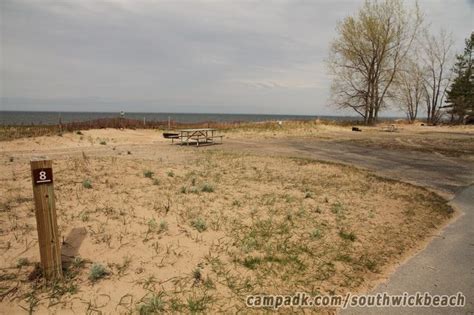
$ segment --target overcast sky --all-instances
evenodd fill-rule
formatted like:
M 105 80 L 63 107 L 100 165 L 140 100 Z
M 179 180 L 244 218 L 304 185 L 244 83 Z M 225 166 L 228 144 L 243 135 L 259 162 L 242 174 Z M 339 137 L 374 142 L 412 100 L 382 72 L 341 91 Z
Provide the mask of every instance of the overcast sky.
M 362 2 L 354 0 L 296 1 L 157 1 L 123 0 L 104 1 L 94 0 L 0 0 L 1 45 L 0 58 L 0 110 L 104 111 L 198 112 L 231 113 L 306 114 L 312 115 L 345 114 L 328 105 L 330 81 L 324 61 L 327 56 L 330 41 L 335 35 L 336 22 L 355 12 Z M 462 50 L 463 42 L 473 29 L 474 0 L 424 0 L 419 3 L 435 30 L 442 26 L 454 34 L 456 50 Z M 386 115 L 398 114 L 389 110 Z

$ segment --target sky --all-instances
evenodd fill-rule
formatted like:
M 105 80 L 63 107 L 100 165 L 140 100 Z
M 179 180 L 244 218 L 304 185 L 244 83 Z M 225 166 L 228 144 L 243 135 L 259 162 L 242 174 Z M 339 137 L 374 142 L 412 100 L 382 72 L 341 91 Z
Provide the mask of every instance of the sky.
M 326 64 L 330 42 L 335 36 L 337 22 L 355 13 L 363 2 L 358 0 L 286 1 L 198 1 L 178 0 L 170 1 L 118 0 L 0 0 L 0 110 L 91 111 L 234 113 L 296 114 L 301 115 L 344 115 L 353 113 L 341 111 L 330 104 L 329 96 L 331 80 Z M 442 27 L 453 33 L 456 52 L 464 48 L 464 39 L 473 31 L 474 11 L 474 0 L 421 0 L 420 5 L 434 31 Z M 392 109 L 382 113 L 387 116 L 402 114 Z

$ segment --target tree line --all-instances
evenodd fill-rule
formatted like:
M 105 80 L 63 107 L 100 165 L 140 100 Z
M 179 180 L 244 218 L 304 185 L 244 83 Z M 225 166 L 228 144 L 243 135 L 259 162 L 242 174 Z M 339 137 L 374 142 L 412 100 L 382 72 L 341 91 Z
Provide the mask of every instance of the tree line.
M 456 61 L 453 66 L 453 35 L 443 30 L 433 35 L 424 21 L 424 16 L 417 3 L 408 9 L 401 0 L 367 0 L 355 15 L 346 17 L 336 26 L 337 35 L 331 44 L 328 65 L 333 78 L 331 89 L 332 102 L 341 108 L 349 108 L 361 116 L 366 124 L 374 124 L 383 110 L 390 106 L 398 106 L 406 115 L 409 122 L 414 122 L 423 109 L 426 113 L 428 124 L 437 124 L 444 118 L 453 123 L 462 123 L 473 117 L 473 93 L 474 79 L 472 71 L 472 51 L 474 40 L 474 32 L 466 41 L 464 51 L 456 56 Z

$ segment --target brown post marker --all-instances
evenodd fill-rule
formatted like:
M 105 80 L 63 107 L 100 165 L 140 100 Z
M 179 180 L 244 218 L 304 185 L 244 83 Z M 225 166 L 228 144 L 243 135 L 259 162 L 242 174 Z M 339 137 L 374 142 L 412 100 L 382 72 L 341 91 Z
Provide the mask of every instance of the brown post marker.
M 38 236 L 40 251 L 41 264 L 44 276 L 48 280 L 62 278 L 62 272 L 61 255 L 55 205 L 52 166 L 52 161 L 45 158 L 35 158 L 30 161 L 31 166 L 33 185 L 33 189 L 35 204 L 35 211 L 37 224 Z

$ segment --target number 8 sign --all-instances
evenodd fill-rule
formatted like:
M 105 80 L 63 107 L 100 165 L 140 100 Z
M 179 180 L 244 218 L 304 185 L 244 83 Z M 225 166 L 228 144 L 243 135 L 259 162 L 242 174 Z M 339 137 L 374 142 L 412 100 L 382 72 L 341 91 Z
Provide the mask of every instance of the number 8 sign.
M 52 168 L 45 168 L 41 169 L 37 169 L 33 170 L 33 172 L 34 184 L 37 185 L 51 183 L 53 182 L 53 177 Z

